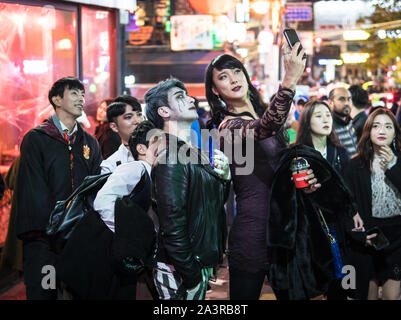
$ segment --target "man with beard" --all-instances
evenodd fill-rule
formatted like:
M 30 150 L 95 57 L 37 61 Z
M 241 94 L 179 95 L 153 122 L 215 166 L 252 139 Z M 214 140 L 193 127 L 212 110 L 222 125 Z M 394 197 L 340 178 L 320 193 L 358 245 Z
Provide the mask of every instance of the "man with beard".
M 351 158 L 357 151 L 357 138 L 355 130 L 352 123 L 352 119 L 350 115 L 351 111 L 352 102 L 352 98 L 351 94 L 348 89 L 342 87 L 338 87 L 331 90 L 329 94 L 328 102 L 331 109 L 333 113 L 333 126 L 336 133 L 341 143 L 346 149 L 349 157 Z

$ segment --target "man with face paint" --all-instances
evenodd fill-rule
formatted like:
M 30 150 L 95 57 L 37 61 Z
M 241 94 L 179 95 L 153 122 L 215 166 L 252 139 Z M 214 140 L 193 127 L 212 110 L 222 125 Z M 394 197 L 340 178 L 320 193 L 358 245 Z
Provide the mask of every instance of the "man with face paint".
M 355 130 L 353 124 L 351 116 L 352 98 L 351 94 L 347 88 L 343 87 L 338 87 L 331 90 L 329 94 L 328 102 L 331 109 L 333 113 L 333 126 L 336 133 L 342 145 L 346 148 L 349 158 L 356 154 L 357 150 L 357 138 Z
M 163 130 L 165 134 L 162 142 L 157 151 L 157 155 L 152 172 L 152 194 L 153 204 L 160 222 L 158 263 L 154 270 L 154 280 L 160 299 L 169 300 L 183 299 L 188 300 L 201 300 L 205 298 L 207 283 L 211 269 L 222 262 L 227 232 L 224 204 L 228 196 L 231 178 L 227 158 L 218 150 L 213 158 L 214 168 L 209 164 L 209 157 L 201 152 L 198 148 L 190 144 L 190 129 L 192 122 L 198 118 L 193 98 L 189 96 L 183 83 L 176 79 L 171 78 L 159 83 L 145 94 L 146 110 L 146 116 L 156 127 Z

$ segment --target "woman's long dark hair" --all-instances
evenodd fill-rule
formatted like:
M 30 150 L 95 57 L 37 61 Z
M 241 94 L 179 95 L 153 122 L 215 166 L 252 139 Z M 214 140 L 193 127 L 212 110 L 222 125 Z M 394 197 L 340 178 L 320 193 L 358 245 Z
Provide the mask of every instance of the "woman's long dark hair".
M 242 70 L 247 80 L 251 103 L 256 114 L 261 117 L 266 109 L 266 105 L 257 89 L 252 84 L 247 71 L 244 66 L 239 60 L 232 56 L 227 54 L 223 54 L 215 58 L 207 67 L 205 78 L 205 83 L 206 97 L 211 109 L 212 118 L 208 122 L 207 126 L 210 130 L 214 127 L 218 127 L 227 113 L 226 107 L 220 98 L 212 92 L 212 87 L 214 86 L 213 79 L 213 70 L 216 69 L 220 71 L 224 69 L 235 69 L 237 68 Z
M 325 105 L 331 114 L 331 110 L 326 102 L 319 100 L 311 100 L 304 105 L 302 109 L 302 113 L 299 122 L 296 141 L 295 144 L 302 144 L 307 145 L 314 148 L 311 133 L 312 133 L 310 124 L 313 113 L 317 105 Z M 332 126 L 332 131 L 328 136 L 328 140 L 335 146 L 342 146 L 337 136 L 333 127 Z
M 385 115 L 389 116 L 393 124 L 395 131 L 395 144 L 391 143 L 390 146 L 393 152 L 396 154 L 401 150 L 401 129 L 393 113 L 389 110 L 385 108 L 378 108 L 370 114 L 366 121 L 363 129 L 362 134 L 357 147 L 357 153 L 354 157 L 358 156 L 361 162 L 366 166 L 370 168 L 373 160 L 374 152 L 373 145 L 371 141 L 370 134 L 371 130 L 373 126 L 374 119 L 379 115 Z
M 248 73 L 243 64 L 236 58 L 228 54 L 222 54 L 211 61 L 207 68 L 205 78 L 205 83 L 206 97 L 211 109 L 211 118 L 207 123 L 207 129 L 219 128 L 218 127 L 226 115 L 229 114 L 225 103 L 217 95 L 213 93 L 212 89 L 214 85 L 213 80 L 213 70 L 216 69 L 220 71 L 224 69 L 241 69 L 245 76 L 248 84 L 248 89 L 250 100 L 256 114 L 261 118 L 267 106 L 258 90 L 253 86 Z M 280 142 L 287 144 L 289 140 L 285 130 L 281 129 L 276 135 Z

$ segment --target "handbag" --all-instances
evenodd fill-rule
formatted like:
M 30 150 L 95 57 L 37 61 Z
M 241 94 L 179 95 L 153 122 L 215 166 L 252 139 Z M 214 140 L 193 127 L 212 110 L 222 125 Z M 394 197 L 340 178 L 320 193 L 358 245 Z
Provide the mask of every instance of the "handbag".
M 104 184 L 111 173 L 87 176 L 81 184 L 66 200 L 58 201 L 50 215 L 49 222 L 45 232 L 50 238 L 50 242 L 55 252 L 60 252 L 71 235 L 77 224 L 87 212 L 93 209 L 93 203 L 97 193 Z
M 319 211 L 320 219 L 322 225 L 330 243 L 333 256 L 334 260 L 334 274 L 337 279 L 339 279 L 343 278 L 346 274 L 342 272 L 343 266 L 342 258 L 341 255 L 340 250 L 336 236 L 335 230 L 333 229 L 329 229 L 329 228 L 325 220 L 320 208 L 317 210 Z

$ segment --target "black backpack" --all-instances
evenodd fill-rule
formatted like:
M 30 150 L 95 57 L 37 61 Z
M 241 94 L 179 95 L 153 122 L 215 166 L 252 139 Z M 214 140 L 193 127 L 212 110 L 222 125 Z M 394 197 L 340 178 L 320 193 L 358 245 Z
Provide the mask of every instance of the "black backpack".
M 77 224 L 82 218 L 86 214 L 93 209 L 93 203 L 98 192 L 102 187 L 111 173 L 106 173 L 97 175 L 87 176 L 82 183 L 66 200 L 58 201 L 50 215 L 49 222 L 45 233 L 50 237 L 50 242 L 54 251 L 58 253 L 62 250 L 67 240 L 69 239 Z

